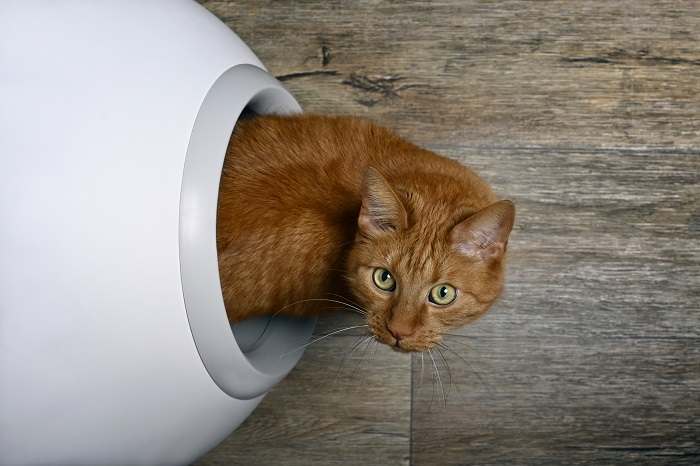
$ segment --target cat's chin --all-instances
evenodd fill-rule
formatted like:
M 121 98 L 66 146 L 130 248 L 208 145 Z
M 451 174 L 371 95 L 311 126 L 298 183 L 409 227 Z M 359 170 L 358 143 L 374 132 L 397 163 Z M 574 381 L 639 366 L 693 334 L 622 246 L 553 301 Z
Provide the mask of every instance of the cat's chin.
M 403 346 L 397 346 L 396 344 L 384 343 L 385 345 L 389 347 L 396 352 L 405 353 L 424 352 L 431 348 L 427 347 Z

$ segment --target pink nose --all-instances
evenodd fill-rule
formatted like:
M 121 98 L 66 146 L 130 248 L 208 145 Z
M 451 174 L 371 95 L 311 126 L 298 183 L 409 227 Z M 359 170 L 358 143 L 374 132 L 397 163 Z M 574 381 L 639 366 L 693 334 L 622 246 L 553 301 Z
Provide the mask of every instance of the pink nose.
M 387 327 L 391 334 L 398 340 L 411 336 L 415 331 L 415 327 L 411 323 L 403 321 L 398 320 L 392 320 Z

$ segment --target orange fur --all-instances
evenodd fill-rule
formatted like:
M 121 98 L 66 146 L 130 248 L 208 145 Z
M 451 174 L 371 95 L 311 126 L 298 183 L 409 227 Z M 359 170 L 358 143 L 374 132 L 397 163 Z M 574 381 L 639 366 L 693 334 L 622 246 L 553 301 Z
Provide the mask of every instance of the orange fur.
M 388 130 L 357 118 L 304 115 L 287 117 L 269 116 L 240 120 L 230 141 L 220 187 L 217 226 L 217 241 L 221 281 L 227 312 L 231 321 L 280 311 L 289 315 L 307 315 L 325 307 L 295 302 L 307 299 L 328 298 L 335 292 L 360 304 L 368 313 L 368 322 L 377 339 L 401 350 L 425 350 L 438 342 L 444 330 L 466 324 L 483 315 L 498 296 L 502 287 L 505 249 L 515 213 L 511 203 L 497 200 L 488 185 L 465 166 L 413 145 Z M 429 289 L 439 283 L 450 283 L 459 291 L 455 302 L 442 308 L 427 301 Z M 381 291 L 371 280 L 374 267 L 388 268 L 398 283 L 394 292 Z

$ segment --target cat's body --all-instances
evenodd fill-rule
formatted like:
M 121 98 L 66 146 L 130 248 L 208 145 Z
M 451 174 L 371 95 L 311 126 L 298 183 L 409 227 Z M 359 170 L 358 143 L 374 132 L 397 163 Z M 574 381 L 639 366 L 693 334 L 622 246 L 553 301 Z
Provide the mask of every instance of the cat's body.
M 406 286 L 396 292 L 389 290 L 393 298 L 407 294 L 409 275 L 420 281 L 430 280 L 431 273 L 438 280 L 437 269 L 460 265 L 447 263 L 446 240 L 460 221 L 496 202 L 496 198 L 486 183 L 464 166 L 409 143 L 387 130 L 360 119 L 340 117 L 298 116 L 294 117 L 257 117 L 239 122 L 230 143 L 221 182 L 217 224 L 217 240 L 220 272 L 226 307 L 230 320 L 237 321 L 251 316 L 279 312 L 295 315 L 305 315 L 329 307 L 317 302 L 298 302 L 303 300 L 329 298 L 338 294 L 367 306 L 373 292 L 363 288 L 360 269 L 370 267 L 402 268 Z M 499 279 L 467 293 L 488 295 L 489 305 L 502 288 Z M 373 331 L 387 332 L 379 321 L 386 317 L 386 327 L 396 311 L 389 309 L 368 318 Z M 403 319 L 403 327 L 425 323 L 419 312 Z M 385 299 L 387 290 L 378 289 L 378 298 Z M 497 258 L 500 278 L 502 255 Z M 413 306 L 404 302 L 402 308 Z

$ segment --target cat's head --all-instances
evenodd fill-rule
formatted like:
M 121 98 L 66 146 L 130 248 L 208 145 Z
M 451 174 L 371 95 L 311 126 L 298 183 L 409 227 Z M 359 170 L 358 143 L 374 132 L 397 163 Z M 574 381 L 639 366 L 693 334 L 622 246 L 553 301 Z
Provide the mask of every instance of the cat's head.
M 394 189 L 380 173 L 370 168 L 364 177 L 362 206 L 358 218 L 358 232 L 347 262 L 347 282 L 354 297 L 368 313 L 369 328 L 379 341 L 402 351 L 424 351 L 439 342 L 443 333 L 471 322 L 484 314 L 498 297 L 503 286 L 504 260 L 508 238 L 513 225 L 515 212 L 511 201 L 498 201 L 475 212 L 460 206 L 438 202 L 402 188 Z

